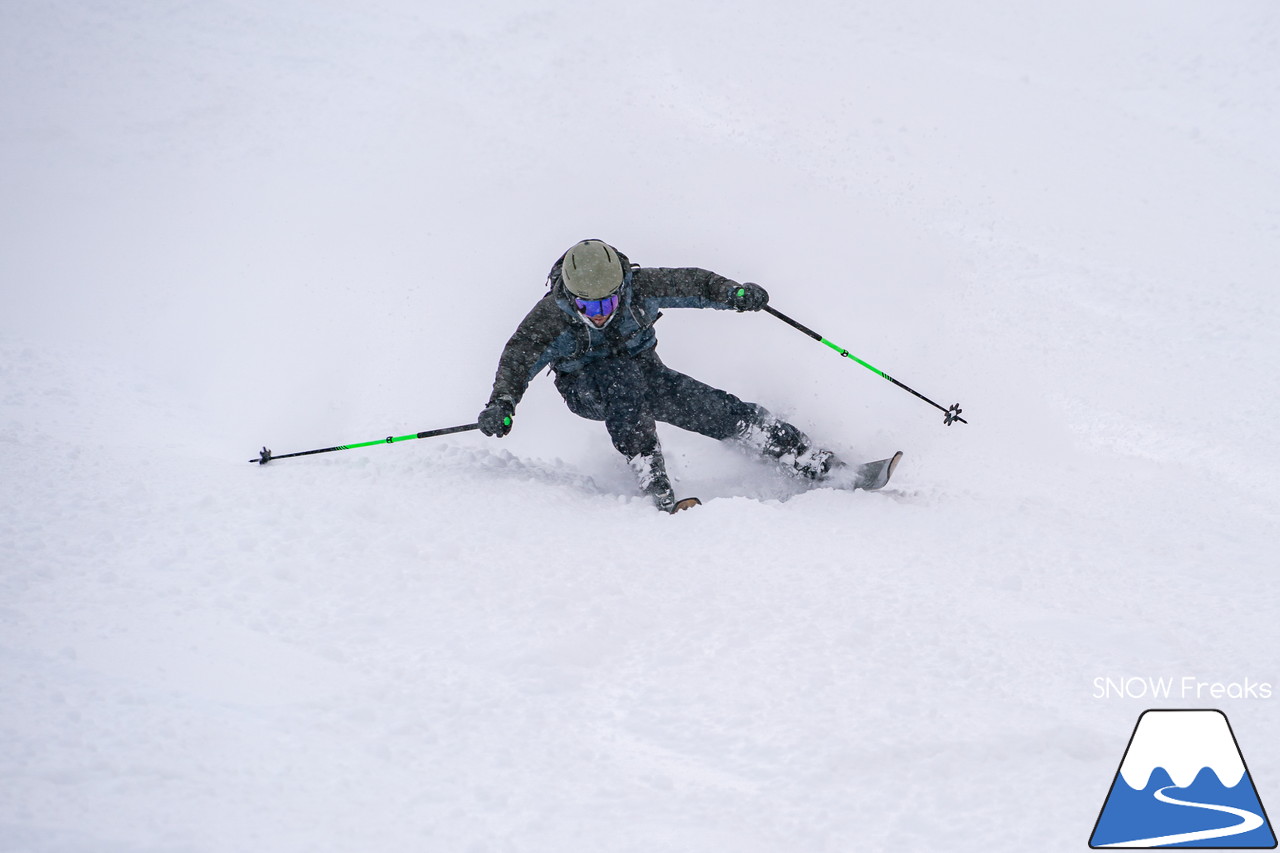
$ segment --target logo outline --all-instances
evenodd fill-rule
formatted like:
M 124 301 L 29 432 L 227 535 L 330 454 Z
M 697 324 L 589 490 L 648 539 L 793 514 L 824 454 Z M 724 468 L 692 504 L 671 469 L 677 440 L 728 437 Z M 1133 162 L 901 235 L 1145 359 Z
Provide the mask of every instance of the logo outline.
M 1143 720 L 1149 713 L 1176 713 L 1180 712 L 1195 713 L 1213 712 L 1221 716 L 1244 770 L 1244 776 L 1253 788 L 1264 824 L 1272 831 L 1273 843 L 1268 847 L 1242 847 L 1234 845 L 1184 847 L 1180 844 L 1155 847 L 1128 847 L 1123 849 L 1186 849 L 1209 850 L 1277 849 L 1280 843 L 1261 797 L 1253 781 L 1253 777 L 1230 722 L 1225 712 L 1217 708 L 1184 708 L 1172 709 L 1148 708 L 1139 715 L 1102 804 L 1089 837 L 1089 848 L 1093 850 L 1117 849 L 1115 844 L 1094 845 L 1094 840 L 1117 783 L 1121 781 L 1122 771 L 1139 732 Z

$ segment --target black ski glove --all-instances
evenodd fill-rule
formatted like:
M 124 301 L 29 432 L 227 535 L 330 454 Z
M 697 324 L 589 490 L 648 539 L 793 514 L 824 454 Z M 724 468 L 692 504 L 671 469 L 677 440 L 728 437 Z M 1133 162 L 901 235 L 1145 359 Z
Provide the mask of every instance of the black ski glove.
M 734 284 L 729 291 L 727 302 L 730 307 L 740 312 L 749 311 L 757 311 L 761 309 L 768 303 L 769 297 L 767 291 L 759 285 L 751 282 L 746 282 L 739 284 Z
M 477 419 L 480 431 L 487 436 L 504 437 L 510 432 L 513 422 L 514 407 L 507 400 L 499 399 L 488 404 L 479 415 Z

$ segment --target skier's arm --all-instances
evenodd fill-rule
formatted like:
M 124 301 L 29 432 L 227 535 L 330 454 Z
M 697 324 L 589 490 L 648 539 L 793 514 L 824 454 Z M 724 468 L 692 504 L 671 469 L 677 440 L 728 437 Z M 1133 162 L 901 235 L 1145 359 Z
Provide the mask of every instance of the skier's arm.
M 557 343 L 567 334 L 559 310 L 549 295 L 539 302 L 528 314 L 508 341 L 502 352 L 488 403 L 476 419 L 480 429 L 485 435 L 500 437 L 507 435 L 512 428 L 514 411 L 533 377 L 553 359 Z
M 500 357 L 489 401 L 490 405 L 499 401 L 506 401 L 512 409 L 520 402 L 532 378 L 552 360 L 553 346 L 566 330 L 566 324 L 552 297 L 548 295 L 538 302 L 520 324 L 505 346 Z
M 673 307 L 711 308 L 721 310 L 758 310 L 768 302 L 768 293 L 757 284 L 737 282 L 708 270 L 697 268 L 642 268 L 634 272 L 637 293 L 644 298 L 653 301 L 658 308 Z

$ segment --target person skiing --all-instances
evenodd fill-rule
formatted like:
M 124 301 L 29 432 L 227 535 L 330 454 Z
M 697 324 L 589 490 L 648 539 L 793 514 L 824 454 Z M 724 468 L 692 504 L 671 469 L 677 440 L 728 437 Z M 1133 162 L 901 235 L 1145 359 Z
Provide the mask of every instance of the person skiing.
M 843 464 L 831 451 L 817 448 L 800 429 L 770 414 L 766 409 L 666 367 L 657 354 L 654 326 L 664 308 L 688 307 L 757 312 L 769 302 L 768 292 L 756 283 L 735 281 L 701 268 L 640 268 L 607 242 L 591 239 L 573 245 L 554 263 L 548 277 L 548 291 L 524 318 L 503 349 L 488 402 L 478 417 L 479 428 L 486 436 L 503 437 L 511 431 L 515 410 L 533 377 L 548 365 L 555 374 L 555 386 L 572 413 L 604 423 L 612 442 L 636 474 L 641 492 L 649 495 L 660 510 L 674 513 L 677 503 L 666 469 L 656 428 L 658 421 L 752 449 L 799 477 L 820 481 Z

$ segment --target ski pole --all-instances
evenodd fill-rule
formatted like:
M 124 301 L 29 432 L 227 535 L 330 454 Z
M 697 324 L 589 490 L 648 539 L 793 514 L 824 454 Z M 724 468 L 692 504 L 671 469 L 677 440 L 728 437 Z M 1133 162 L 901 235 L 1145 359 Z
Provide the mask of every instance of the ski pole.
M 865 361 L 793 319 L 765 304 L 762 309 L 796 329 L 838 352 L 842 356 L 851 359 L 869 370 L 928 403 L 944 413 L 944 425 L 950 425 L 954 422 L 967 423 L 960 415 L 963 410 L 957 402 L 949 408 L 945 408 Z
M 480 428 L 478 422 L 464 425 L 439 429 L 400 436 L 388 436 L 383 439 L 284 454 L 273 455 L 271 451 L 264 446 L 261 451 L 258 458 L 247 460 L 263 465 L 274 459 L 288 458 L 371 446 L 379 444 L 390 444 L 408 440 L 428 438 L 469 431 Z

